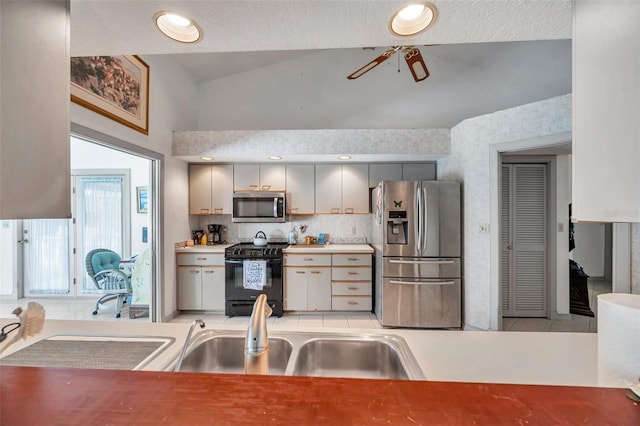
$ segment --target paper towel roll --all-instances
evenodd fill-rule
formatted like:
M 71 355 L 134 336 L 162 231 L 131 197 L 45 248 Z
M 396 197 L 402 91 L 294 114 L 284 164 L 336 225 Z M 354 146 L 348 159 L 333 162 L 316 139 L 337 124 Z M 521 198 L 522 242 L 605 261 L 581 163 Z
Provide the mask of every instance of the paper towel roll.
M 602 294 L 597 297 L 598 345 L 598 385 L 606 387 L 617 387 L 626 388 L 625 381 L 637 383 L 640 378 L 640 295 L 630 294 Z

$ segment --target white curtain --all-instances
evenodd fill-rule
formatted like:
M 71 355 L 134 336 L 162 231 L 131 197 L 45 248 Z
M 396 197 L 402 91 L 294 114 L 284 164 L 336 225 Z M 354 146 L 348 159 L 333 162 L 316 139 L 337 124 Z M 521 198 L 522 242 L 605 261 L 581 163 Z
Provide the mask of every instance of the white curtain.
M 25 237 L 29 242 L 25 244 L 28 265 L 26 281 L 27 286 L 26 290 L 27 294 L 68 294 L 70 290 L 69 245 L 69 219 L 39 219 L 25 221 L 25 228 L 29 230 Z
M 81 176 L 80 181 L 81 202 L 79 215 L 81 223 L 77 225 L 81 227 L 80 255 L 78 259 L 83 262 L 88 252 L 97 248 L 104 248 L 112 250 L 122 256 L 123 246 L 123 178 L 118 176 Z M 93 283 L 85 276 L 83 283 L 83 292 L 89 292 L 95 289 Z

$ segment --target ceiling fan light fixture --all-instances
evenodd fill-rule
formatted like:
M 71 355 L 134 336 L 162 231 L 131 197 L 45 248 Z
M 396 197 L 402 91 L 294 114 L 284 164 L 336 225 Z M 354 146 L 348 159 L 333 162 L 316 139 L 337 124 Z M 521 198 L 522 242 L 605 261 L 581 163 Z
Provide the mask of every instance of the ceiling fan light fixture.
M 160 11 L 154 14 L 153 21 L 157 29 L 165 35 L 173 40 L 184 43 L 194 43 L 199 41 L 202 37 L 202 31 L 196 22 L 177 13 L 169 11 Z
M 399 36 L 413 36 L 426 30 L 435 23 L 437 16 L 437 10 L 435 6 L 426 2 L 412 3 L 401 8 L 394 13 L 389 21 L 389 29 L 392 34 Z

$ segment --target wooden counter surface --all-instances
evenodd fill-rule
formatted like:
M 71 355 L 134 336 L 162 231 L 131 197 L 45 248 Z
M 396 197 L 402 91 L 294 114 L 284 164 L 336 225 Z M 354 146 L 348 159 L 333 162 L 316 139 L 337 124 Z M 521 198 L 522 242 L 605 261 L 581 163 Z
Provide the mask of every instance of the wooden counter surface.
M 352 425 L 394 424 L 481 425 L 640 425 L 640 405 L 626 398 L 626 389 L 412 381 L 342 379 L 272 376 L 253 376 L 137 371 L 69 369 L 54 369 L 2 366 L 0 370 L 0 425 L 159 425 L 236 425 L 252 424 L 304 425 L 311 424 Z

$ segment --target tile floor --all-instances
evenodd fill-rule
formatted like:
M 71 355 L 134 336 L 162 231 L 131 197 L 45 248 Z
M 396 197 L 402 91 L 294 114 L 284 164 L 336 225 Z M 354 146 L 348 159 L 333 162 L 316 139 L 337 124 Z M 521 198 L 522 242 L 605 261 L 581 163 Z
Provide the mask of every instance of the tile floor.
M 121 318 L 115 318 L 112 311 L 100 311 L 97 316 L 92 315 L 96 298 L 62 298 L 42 297 L 13 300 L 0 299 L 0 318 L 14 317 L 11 313 L 13 309 L 19 306 L 26 308 L 28 302 L 33 300 L 42 304 L 46 310 L 46 318 L 53 319 L 83 320 L 100 321 L 135 321 L 140 322 L 149 321 L 148 317 L 130 319 L 126 309 Z M 597 332 L 597 310 L 596 295 L 611 292 L 611 283 L 602 281 L 589 281 L 590 306 L 596 315 L 595 319 L 573 314 L 571 320 L 550 320 L 542 318 L 503 318 L 503 330 L 508 331 L 576 332 Z M 374 314 L 366 313 L 287 313 L 281 317 L 272 317 L 268 319 L 270 328 L 284 327 L 289 328 L 344 328 L 377 329 L 382 328 Z M 219 313 L 185 313 L 177 316 L 170 322 L 191 322 L 197 318 L 203 319 L 207 325 L 230 325 L 234 324 L 243 325 L 248 323 L 248 317 L 228 317 Z

